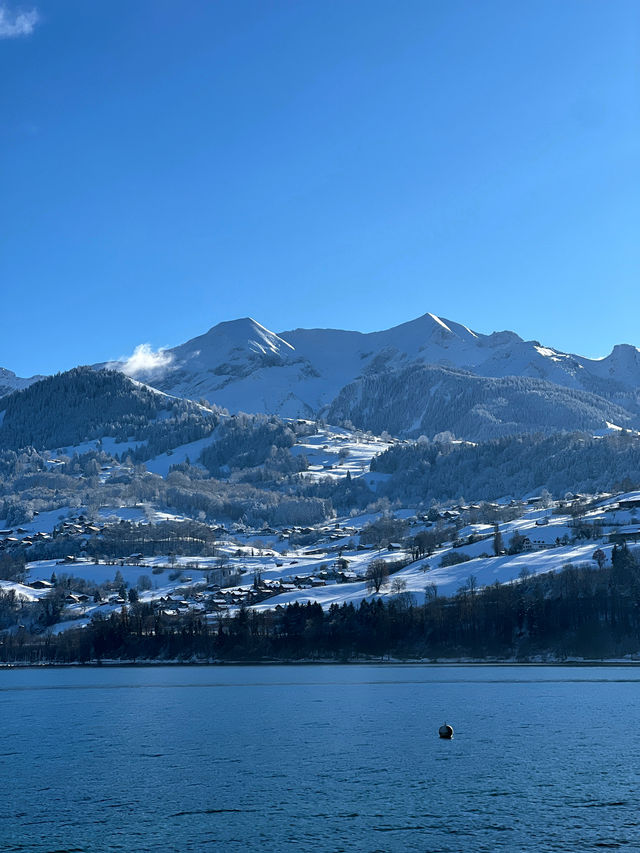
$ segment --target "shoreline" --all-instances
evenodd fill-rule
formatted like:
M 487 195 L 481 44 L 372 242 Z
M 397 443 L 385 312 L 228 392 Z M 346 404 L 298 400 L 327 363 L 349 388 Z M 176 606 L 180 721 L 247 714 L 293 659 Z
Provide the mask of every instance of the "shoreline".
M 0 671 L 19 669 L 79 669 L 181 667 L 213 667 L 334 666 L 387 666 L 420 667 L 552 667 L 566 668 L 627 667 L 632 668 L 640 666 L 640 658 L 636 660 L 622 659 L 588 660 L 581 659 L 567 660 L 532 661 L 469 659 L 458 658 L 449 660 L 434 659 L 338 660 L 300 660 L 222 661 L 206 660 L 198 661 L 160 660 L 109 660 L 81 662 L 30 662 L 0 663 Z

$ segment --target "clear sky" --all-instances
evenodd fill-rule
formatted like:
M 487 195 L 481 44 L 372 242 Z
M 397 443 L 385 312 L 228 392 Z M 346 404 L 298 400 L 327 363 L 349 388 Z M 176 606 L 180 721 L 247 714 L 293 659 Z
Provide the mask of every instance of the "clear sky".
M 432 312 L 485 332 L 507 328 L 555 347 L 592 356 L 604 355 L 617 342 L 640 344 L 640 4 L 635 0 L 446 0 L 36 0 L 33 6 L 0 0 L 0 364 L 26 376 L 124 356 L 145 341 L 155 347 L 176 345 L 226 319 L 250 315 L 276 332 L 300 326 L 380 329 Z

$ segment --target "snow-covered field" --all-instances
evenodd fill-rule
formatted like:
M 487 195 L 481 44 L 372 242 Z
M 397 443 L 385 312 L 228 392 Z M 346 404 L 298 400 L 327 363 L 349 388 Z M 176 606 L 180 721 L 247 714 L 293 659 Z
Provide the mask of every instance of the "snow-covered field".
M 381 597 L 387 600 L 401 593 L 410 593 L 415 604 L 424 603 L 427 588 L 434 589 L 438 595 L 447 597 L 453 595 L 466 584 L 470 576 L 475 577 L 476 589 L 496 583 L 507 583 L 518 579 L 525 572 L 532 575 L 561 570 L 567 563 L 594 565 L 591 558 L 596 546 L 591 542 L 580 546 L 570 546 L 538 552 L 531 552 L 517 555 L 475 559 L 449 567 L 432 566 L 434 559 L 419 560 L 394 574 L 376 596 L 367 587 L 366 582 L 339 584 L 313 589 L 301 589 L 279 595 L 255 606 L 262 610 L 293 603 L 319 602 L 324 608 L 336 604 L 352 603 L 356 605 L 366 598 Z M 605 545 L 603 549 L 606 555 L 610 555 L 611 546 Z M 399 581 L 403 585 L 401 590 L 397 585 Z
M 311 479 L 333 478 L 337 479 L 346 477 L 348 472 L 352 478 L 367 475 L 372 458 L 388 449 L 392 442 L 376 437 L 359 436 L 347 430 L 333 427 L 319 430 L 318 434 L 302 438 L 291 450 L 292 455 L 304 455 L 310 464 L 305 476 Z

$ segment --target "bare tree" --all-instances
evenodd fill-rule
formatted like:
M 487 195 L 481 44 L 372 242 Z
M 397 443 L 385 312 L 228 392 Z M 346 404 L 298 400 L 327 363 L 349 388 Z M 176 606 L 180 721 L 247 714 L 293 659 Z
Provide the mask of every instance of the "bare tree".
M 368 588 L 378 594 L 382 586 L 386 584 L 389 576 L 388 567 L 386 561 L 382 559 L 376 559 L 370 562 L 365 577 L 367 581 Z
M 465 582 L 464 589 L 469 592 L 472 597 L 474 597 L 476 593 L 478 584 L 477 583 L 477 578 L 474 574 L 470 574 Z
M 391 590 L 394 595 L 398 595 L 405 592 L 407 588 L 407 580 L 403 578 L 394 578 L 391 585 Z

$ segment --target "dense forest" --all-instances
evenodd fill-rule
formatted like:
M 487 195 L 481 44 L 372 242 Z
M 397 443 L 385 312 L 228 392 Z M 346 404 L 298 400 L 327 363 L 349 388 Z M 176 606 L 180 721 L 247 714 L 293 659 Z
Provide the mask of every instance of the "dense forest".
M 298 438 L 315 432 L 314 425 L 304 421 L 285 423 L 275 416 L 257 415 L 248 415 L 241 413 L 221 423 L 216 433 L 215 442 L 204 448 L 198 460 L 214 476 L 224 476 L 234 471 L 244 471 L 266 465 L 269 472 L 281 471 L 285 473 L 293 473 L 307 467 L 303 460 L 294 460 L 286 451 L 293 446 Z M 255 477 L 263 480 L 267 478 L 263 472 L 252 471 Z
M 0 400 L 0 448 L 17 451 L 24 448 L 53 449 L 76 445 L 86 441 L 111 437 L 121 442 L 132 441 L 145 444 L 134 452 L 138 462 L 148 459 L 171 448 L 209 435 L 219 421 L 219 410 L 162 394 L 130 379 L 118 372 L 106 370 L 96 371 L 88 367 L 80 367 L 41 380 Z
M 463 440 L 481 441 L 523 433 L 549 433 L 565 430 L 599 430 L 605 428 L 607 421 L 626 427 L 636 423 L 638 417 L 611 400 L 589 392 L 564 388 L 544 380 L 521 376 L 482 377 L 460 370 L 431 365 L 410 365 L 403 369 L 367 375 L 344 387 L 330 407 L 327 417 L 331 423 L 351 422 L 357 427 L 371 430 L 377 434 L 387 431 L 393 435 L 417 437 L 421 434 L 433 436 L 442 431 L 450 431 Z
M 372 460 L 371 471 L 390 475 L 390 480 L 377 490 L 393 499 L 401 495 L 407 500 L 440 500 L 455 499 L 462 495 L 471 500 L 490 500 L 504 496 L 519 497 L 545 489 L 560 499 L 568 490 L 590 493 L 613 490 L 629 490 L 640 485 L 640 435 L 621 431 L 599 438 L 586 433 L 557 433 L 550 436 L 532 435 L 509 437 L 476 444 L 422 441 L 397 445 Z
M 401 592 L 387 603 L 376 597 L 357 606 L 335 605 L 325 612 L 318 604 L 296 605 L 260 613 L 242 608 L 234 617 L 222 617 L 213 625 L 194 613 L 176 620 L 161 616 L 151 605 L 137 603 L 108 617 L 95 617 L 87 628 L 35 637 L 22 631 L 1 636 L 0 659 L 4 661 L 42 662 L 99 661 L 103 659 L 141 660 L 232 661 L 358 660 L 385 657 L 405 659 L 490 658 L 526 660 L 549 656 L 560 660 L 572 656 L 596 659 L 637 653 L 640 642 L 640 563 L 625 546 L 615 547 L 610 568 L 568 567 L 559 573 L 528 577 L 524 575 L 516 582 L 478 590 L 472 575 L 453 598 L 439 598 L 436 588 L 426 583 L 424 603 L 418 603 L 413 596 Z

